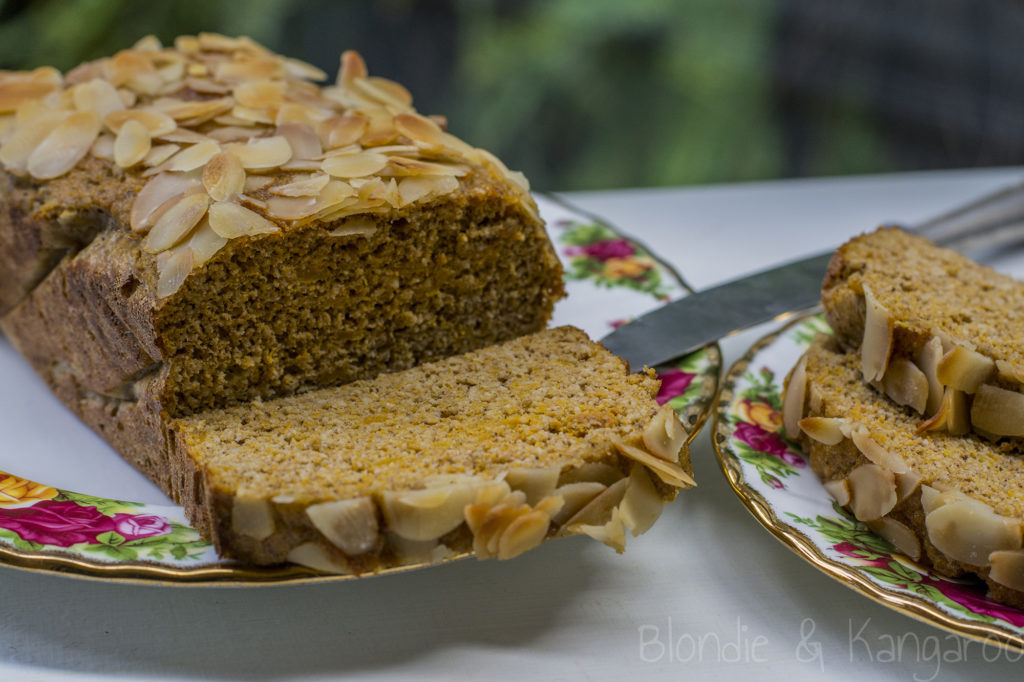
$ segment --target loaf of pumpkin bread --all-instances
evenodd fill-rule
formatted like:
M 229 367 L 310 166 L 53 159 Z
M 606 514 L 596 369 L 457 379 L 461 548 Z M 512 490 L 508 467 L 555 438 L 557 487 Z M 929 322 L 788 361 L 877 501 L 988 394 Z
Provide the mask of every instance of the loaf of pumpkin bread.
M 944 431 L 921 431 L 919 418 L 913 410 L 899 405 L 862 381 L 860 357 L 846 350 L 831 335 L 817 338 L 787 378 L 783 415 L 788 433 L 794 434 L 829 493 L 842 505 L 907 556 L 952 577 L 971 573 L 985 580 L 994 599 L 1024 608 L 1024 550 L 1021 533 L 1024 526 L 1024 498 L 1021 494 L 1024 477 L 1024 460 L 990 441 L 973 434 L 954 435 Z
M 274 54 L 249 39 L 203 34 L 179 38 L 169 48 L 148 37 L 132 48 L 63 73 L 51 68 L 0 73 L 0 327 L 57 395 L 121 454 L 191 512 L 200 531 L 212 532 L 204 472 L 182 462 L 177 420 L 236 405 L 287 396 L 398 371 L 542 330 L 563 290 L 561 268 L 523 176 L 445 131 L 444 120 L 417 114 L 404 87 L 369 73 L 353 51 L 343 54 L 336 84 L 318 86 L 325 74 L 310 65 Z
M 650 527 L 678 488 L 693 486 L 685 432 L 672 407 L 654 401 L 659 383 L 650 372 L 631 374 L 626 364 L 576 329 L 564 326 L 425 365 L 334 388 L 199 413 L 174 422 L 174 459 L 199 489 L 190 512 L 223 554 L 261 565 L 287 560 L 330 572 L 362 572 L 411 563 L 435 561 L 472 551 L 480 558 L 511 558 L 555 535 L 588 534 L 621 551 L 629 529 L 635 536 Z

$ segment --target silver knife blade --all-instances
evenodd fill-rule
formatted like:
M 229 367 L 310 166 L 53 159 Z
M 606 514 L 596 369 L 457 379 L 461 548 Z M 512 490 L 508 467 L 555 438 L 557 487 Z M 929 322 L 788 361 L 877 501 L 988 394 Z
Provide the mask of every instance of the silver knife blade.
M 663 364 L 694 350 L 749 327 L 811 308 L 820 301 L 820 287 L 832 253 L 828 251 L 772 268 L 694 293 L 665 305 L 617 328 L 600 341 L 604 346 L 627 361 L 635 369 Z M 938 244 L 962 250 L 989 249 L 1020 240 L 1024 235 L 1024 184 L 1017 184 L 994 192 L 908 229 L 924 233 Z

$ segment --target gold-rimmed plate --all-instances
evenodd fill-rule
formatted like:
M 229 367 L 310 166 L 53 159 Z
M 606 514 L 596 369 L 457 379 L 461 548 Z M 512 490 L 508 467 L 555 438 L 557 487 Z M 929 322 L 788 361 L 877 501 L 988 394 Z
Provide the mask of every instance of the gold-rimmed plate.
M 779 331 L 759 339 L 729 370 L 723 380 L 711 428 L 714 449 L 733 489 L 755 518 L 785 545 L 826 574 L 870 598 L 897 611 L 967 637 L 1024 651 L 1024 611 L 988 600 L 983 582 L 948 579 L 907 558 L 834 503 L 815 474 L 811 471 L 798 444 L 783 437 L 781 419 L 781 384 L 816 334 L 830 331 L 820 315 L 810 314 L 794 320 Z
M 17 394 L 0 395 L 0 565 L 104 580 L 192 585 L 259 585 L 348 579 L 352 576 L 323 575 L 298 566 L 254 568 L 218 558 L 211 545 L 193 530 L 180 507 L 160 498 L 149 483 L 134 475 L 129 466 L 77 422 L 72 422 L 27 369 L 8 342 L 0 336 L 0 385 L 30 384 Z M 613 327 L 669 301 L 687 295 L 690 290 L 681 276 L 643 245 L 597 217 L 582 212 L 558 198 L 539 198 L 540 207 L 565 269 L 568 297 L 556 305 L 552 325 L 575 324 L 597 340 Z M 693 439 L 708 417 L 721 370 L 721 354 L 716 344 L 656 368 L 663 381 L 659 402 L 673 405 Z M 383 570 L 382 575 L 423 567 L 419 564 Z M 121 481 L 112 496 L 104 476 Z

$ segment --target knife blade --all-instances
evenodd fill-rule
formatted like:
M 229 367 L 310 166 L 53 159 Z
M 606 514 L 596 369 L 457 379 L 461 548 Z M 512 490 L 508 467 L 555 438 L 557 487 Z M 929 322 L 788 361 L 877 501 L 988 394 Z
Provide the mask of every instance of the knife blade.
M 829 251 L 771 268 L 706 289 L 669 303 L 617 328 L 600 340 L 604 346 L 627 361 L 634 368 L 659 365 L 742 330 L 777 318 L 782 319 L 815 306 L 820 301 L 820 287 L 833 251 Z M 1021 239 L 1024 234 L 1024 183 L 1001 189 L 908 229 L 924 234 L 940 245 L 967 250 L 991 248 Z

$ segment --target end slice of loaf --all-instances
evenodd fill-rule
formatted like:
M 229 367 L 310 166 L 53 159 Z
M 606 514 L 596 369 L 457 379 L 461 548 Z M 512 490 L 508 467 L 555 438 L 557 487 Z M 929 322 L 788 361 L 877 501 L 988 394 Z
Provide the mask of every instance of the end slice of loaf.
M 685 431 L 670 406 L 659 407 L 654 398 L 659 382 L 649 373 L 630 374 L 625 363 L 574 327 L 549 330 L 456 357 L 340 387 L 214 411 L 176 421 L 176 464 L 196 486 L 187 511 L 222 554 L 257 564 L 290 561 L 333 572 L 360 572 L 474 551 L 478 557 L 510 558 L 555 535 L 586 533 L 622 551 L 627 528 L 635 535 L 648 529 L 678 488 L 693 485 Z
M 986 580 L 994 599 L 1024 608 L 1024 550 L 1021 543 L 1024 520 L 1024 460 L 977 436 L 956 436 L 946 433 L 918 433 L 919 419 L 862 382 L 859 356 L 845 351 L 833 337 L 821 336 L 814 342 L 787 379 L 787 405 L 798 413 L 784 415 L 788 423 L 799 423 L 798 438 L 813 468 L 835 499 L 911 559 L 931 564 L 937 571 L 952 576 L 972 573 Z
M 955 253 L 935 246 L 923 238 L 894 228 L 884 228 L 851 240 L 836 251 L 823 284 L 822 297 L 826 318 L 845 347 L 859 351 L 862 378 L 918 415 L 921 429 L 959 434 L 974 432 L 1002 443 L 1005 448 L 1021 451 L 1024 439 L 1024 341 L 1019 322 L 1024 319 L 1024 284 Z

